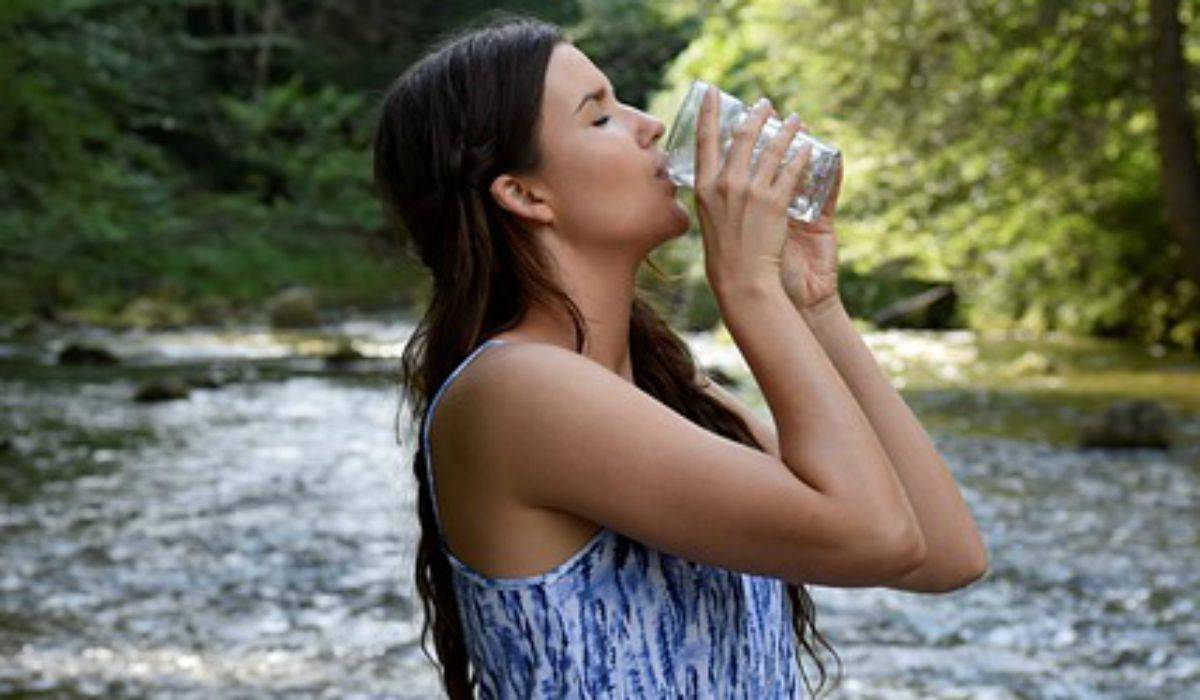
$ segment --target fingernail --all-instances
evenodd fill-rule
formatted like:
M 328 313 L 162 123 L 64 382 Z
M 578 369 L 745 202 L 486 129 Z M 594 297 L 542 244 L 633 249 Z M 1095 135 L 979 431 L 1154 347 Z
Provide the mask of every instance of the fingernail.
M 760 109 L 765 107 L 769 105 L 769 100 L 765 97 L 761 97 L 755 105 L 755 109 Z
M 791 113 L 786 120 L 786 125 L 790 127 L 799 124 L 799 118 L 796 113 Z

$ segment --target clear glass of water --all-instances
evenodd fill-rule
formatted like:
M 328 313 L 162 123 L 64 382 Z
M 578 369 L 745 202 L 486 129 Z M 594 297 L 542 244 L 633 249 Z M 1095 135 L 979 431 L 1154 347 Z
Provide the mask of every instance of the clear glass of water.
M 812 147 L 809 161 L 797 187 L 796 194 L 788 205 L 787 214 L 792 218 L 805 222 L 812 222 L 818 217 L 832 187 L 842 156 L 838 149 L 822 142 L 803 132 L 797 132 L 781 163 L 789 162 L 806 143 Z M 674 118 L 665 147 L 668 158 L 668 175 L 675 184 L 694 189 L 695 151 L 700 109 L 708 83 L 697 79 L 693 81 Z M 719 163 L 723 164 L 732 143 L 734 127 L 749 116 L 749 109 L 742 101 L 718 89 Z M 782 121 L 774 117 L 768 117 L 752 150 L 751 163 L 753 169 L 762 150 L 782 127 Z

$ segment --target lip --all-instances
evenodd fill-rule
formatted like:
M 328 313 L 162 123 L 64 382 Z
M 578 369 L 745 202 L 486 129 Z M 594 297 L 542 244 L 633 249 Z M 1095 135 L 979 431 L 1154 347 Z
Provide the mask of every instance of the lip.
M 668 169 L 668 159 L 666 154 L 662 154 L 657 160 L 654 175 L 658 178 L 666 180 L 669 180 Z
M 673 191 L 677 186 L 675 182 L 669 177 L 665 168 L 664 168 L 657 172 L 656 171 L 655 179 L 667 185 Z

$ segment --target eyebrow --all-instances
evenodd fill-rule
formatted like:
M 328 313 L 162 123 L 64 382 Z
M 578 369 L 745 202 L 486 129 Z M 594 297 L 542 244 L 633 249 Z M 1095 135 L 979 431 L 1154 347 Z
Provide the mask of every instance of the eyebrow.
M 606 87 L 602 86 L 602 87 L 585 95 L 577 107 L 574 113 L 578 113 L 589 100 L 593 100 L 600 101 L 604 96 L 606 92 Z

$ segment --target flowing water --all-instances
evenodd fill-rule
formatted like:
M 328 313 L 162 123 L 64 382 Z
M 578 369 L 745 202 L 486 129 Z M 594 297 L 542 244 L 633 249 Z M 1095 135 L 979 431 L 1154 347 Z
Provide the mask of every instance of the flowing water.
M 156 333 L 65 332 L 52 338 L 0 342 L 0 697 L 439 697 L 436 679 L 417 642 L 421 624 L 410 571 L 415 540 L 411 433 L 397 410 L 396 357 L 412 327 L 403 321 L 364 319 L 309 333 L 198 329 Z M 1094 341 L 984 337 L 962 332 L 867 332 L 867 341 L 932 435 L 982 529 L 992 559 L 989 574 L 968 588 L 942 595 L 811 586 L 820 627 L 846 664 L 836 698 L 1200 698 L 1200 365 L 1187 358 Z M 1074 446 L 1080 424 L 1116 398 L 1156 398 L 1176 417 L 1179 434 L 1171 450 L 1084 450 Z M 149 405 L 131 401 L 138 384 L 150 378 L 205 376 L 222 380 L 181 400 Z M 123 359 L 118 367 L 55 366 L 54 353 L 67 339 L 101 342 Z M 698 359 L 743 379 L 747 368 L 725 335 L 687 335 Z M 328 368 L 319 357 L 348 336 L 368 359 L 339 369 Z M 1013 370 L 1015 358 L 1032 351 L 1057 367 L 1051 372 Z M 765 413 L 761 395 L 743 388 L 742 396 Z

